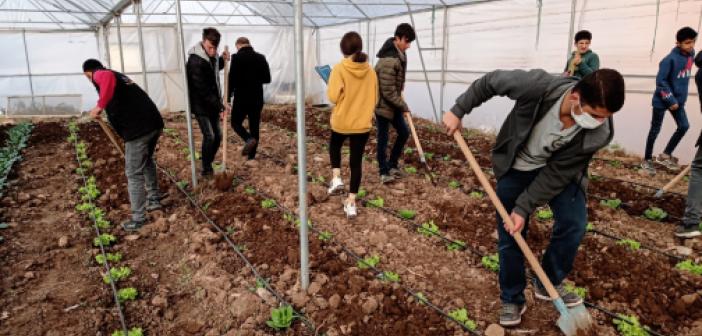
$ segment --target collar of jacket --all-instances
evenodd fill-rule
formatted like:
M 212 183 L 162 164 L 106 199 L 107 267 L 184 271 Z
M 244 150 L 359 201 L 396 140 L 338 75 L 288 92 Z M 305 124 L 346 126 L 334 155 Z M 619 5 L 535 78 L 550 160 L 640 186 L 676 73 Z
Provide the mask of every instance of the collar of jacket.
M 204 49 L 201 42 L 199 42 L 188 51 L 188 55 L 195 55 L 199 57 L 208 62 L 212 63 L 216 57 L 209 57 L 209 56 Z
M 376 55 L 379 58 L 385 58 L 390 57 L 399 59 L 404 63 L 406 59 L 405 53 L 400 51 L 394 44 L 394 36 L 386 40 Z
M 238 49 L 237 54 L 240 53 L 249 53 L 254 51 L 253 47 L 249 45 L 247 46 L 245 46 Z

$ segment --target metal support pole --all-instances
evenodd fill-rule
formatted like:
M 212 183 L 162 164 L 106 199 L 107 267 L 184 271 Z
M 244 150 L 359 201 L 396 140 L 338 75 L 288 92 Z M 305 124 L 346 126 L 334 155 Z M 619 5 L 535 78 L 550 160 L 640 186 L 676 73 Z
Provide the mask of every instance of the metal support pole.
M 433 94 L 428 76 L 426 70 L 425 64 L 423 56 L 423 53 L 419 39 L 418 35 L 415 41 L 417 47 L 419 56 L 426 84 L 434 115 L 436 123 L 441 122 L 437 114 L 436 106 L 434 101 Z M 406 0 L 405 2 L 411 21 L 412 27 L 416 30 L 416 26 L 412 11 L 411 10 L 410 5 Z
M 144 84 L 144 88 L 147 94 L 149 93 L 147 76 L 146 71 L 146 62 L 144 49 L 142 29 L 141 20 L 141 15 L 142 11 L 141 0 L 134 0 L 134 8 L 136 12 L 136 16 L 138 35 L 139 47 L 141 60 L 142 70 L 142 75 Z
M 300 274 L 302 287 L 305 291 L 309 286 L 309 265 L 307 203 L 306 139 L 305 130 L 304 77 L 303 70 L 304 72 L 303 29 L 303 7 L 302 0 L 294 0 L 294 28 L 296 87 L 296 106 L 297 128 L 298 168 L 299 202 L 299 214 L 301 226 L 299 226 L 300 244 L 300 261 L 301 267 Z
M 537 18 L 536 34 L 535 45 L 535 50 L 538 50 L 538 47 L 540 39 L 540 31 L 541 27 L 542 13 L 543 1 L 541 0 L 537 0 L 538 13 Z
M 372 55 L 370 53 L 371 44 L 370 35 L 370 20 L 367 20 L 366 23 L 366 43 L 367 47 L 366 50 L 369 56 L 369 59 Z
M 27 72 L 30 86 L 30 90 L 32 99 L 32 107 L 34 107 L 35 101 L 35 94 L 33 84 L 32 73 L 30 63 L 26 38 L 26 32 L 23 28 L 22 32 L 22 36 L 25 54 L 26 63 L 27 67 Z
M 441 72 L 440 97 L 439 110 L 443 115 L 444 107 L 444 103 L 446 80 L 446 73 L 448 53 L 448 41 L 449 35 L 448 28 L 449 30 L 448 19 L 448 7 L 444 7 L 443 19 L 442 42 L 442 53 Z
M 188 137 L 188 143 L 190 155 L 191 169 L 191 182 L 193 189 L 197 186 L 196 163 L 192 124 L 191 110 L 190 105 L 188 87 L 188 80 L 186 71 L 185 46 L 181 12 L 181 0 L 176 0 L 176 9 L 177 27 L 179 42 L 179 59 L 181 66 L 181 70 L 184 86 L 185 114 L 186 114 Z
M 574 33 L 575 15 L 576 10 L 577 0 L 572 0 L 571 3 L 570 27 L 569 31 L 568 40 L 568 50 L 566 58 L 567 59 L 570 57 L 574 43 L 572 41 Z
M 103 25 L 103 35 L 104 47 L 105 55 L 108 66 L 108 68 L 112 68 L 110 50 L 109 45 L 108 24 Z
M 658 28 L 659 24 L 660 6 L 660 0 L 657 0 L 656 5 L 656 18 L 652 43 L 651 49 L 650 52 L 650 58 L 652 58 L 652 56 L 655 50 L 656 41 Z
M 121 72 L 125 72 L 124 58 L 123 53 L 122 39 L 121 28 L 121 15 L 120 15 L 116 17 L 117 35 L 119 51 L 120 58 Z

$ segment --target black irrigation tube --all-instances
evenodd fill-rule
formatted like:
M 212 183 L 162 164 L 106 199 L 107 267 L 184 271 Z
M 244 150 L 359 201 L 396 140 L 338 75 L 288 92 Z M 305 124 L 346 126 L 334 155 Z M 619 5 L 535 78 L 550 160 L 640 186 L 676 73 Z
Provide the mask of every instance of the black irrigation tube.
M 587 196 L 590 196 L 600 201 L 606 201 L 611 199 L 609 198 L 603 197 L 597 194 L 591 194 Z M 679 217 L 670 214 L 666 212 L 667 216 L 665 217 L 676 221 L 680 221 L 683 220 Z M 620 205 L 623 208 L 633 208 L 633 204 L 629 203 L 631 202 L 626 202 L 622 201 Z M 647 220 L 653 221 L 653 220 L 643 217 Z
M 439 238 L 443 241 L 450 244 L 455 244 L 459 246 L 459 250 L 466 250 L 476 255 L 481 258 L 487 255 L 469 245 L 465 242 L 454 240 L 436 232 L 426 231 Z M 409 223 L 413 229 L 423 228 L 421 224 L 413 222 L 401 216 L 393 210 L 385 207 L 368 206 L 368 202 L 364 199 L 359 199 L 364 207 L 369 208 L 375 208 L 400 219 L 401 221 Z M 602 312 L 609 316 L 623 321 L 633 326 L 633 324 L 626 319 L 621 319 L 620 315 L 610 311 L 594 303 L 583 301 L 586 306 Z M 684 260 L 683 258 L 666 253 L 646 246 L 642 244 L 641 247 L 648 249 L 679 260 Z M 259 155 L 264 156 L 279 164 L 285 164 L 285 162 L 266 153 L 259 151 Z M 643 327 L 647 332 L 654 336 L 667 336 L 652 330 L 646 326 Z M 359 261 L 363 262 L 362 259 L 346 249 L 341 243 L 338 243 L 343 249 Z M 601 232 L 596 232 L 592 231 L 612 239 L 620 240 L 618 237 Z M 285 208 L 281 206 L 276 201 L 276 205 L 285 211 L 295 215 Z M 407 292 L 419 300 L 423 300 L 411 291 Z M 321 233 L 313 226 L 309 227 L 317 234 Z M 452 320 L 452 318 L 441 311 L 440 314 Z M 371 266 L 373 270 L 379 272 L 379 270 Z M 454 321 L 463 326 L 459 321 Z M 268 195 L 262 194 L 264 197 Z M 441 309 L 437 308 L 431 307 L 435 309 Z
M 220 227 L 211 219 L 209 217 L 195 199 L 185 190 L 179 186 L 174 176 L 166 169 L 157 164 L 157 168 L 163 172 L 168 178 L 185 197 L 190 202 L 192 206 L 196 208 L 199 214 L 219 233 L 242 260 L 250 268 L 256 279 L 261 281 L 268 292 L 272 294 L 281 303 L 292 308 L 295 315 L 302 320 L 303 324 L 307 326 L 308 330 L 315 332 L 316 330 L 314 323 L 302 313 L 293 308 L 291 304 L 285 300 L 283 296 L 273 289 L 265 278 L 261 276 L 261 275 L 253 264 L 242 252 L 232 240 L 228 236 L 227 232 Z
M 104 265 L 107 276 L 113 295 L 114 300 L 118 310 L 119 319 L 125 336 L 129 335 L 129 332 L 122 307 L 120 303 L 117 289 L 110 273 L 111 267 L 108 260 L 104 245 L 100 239 L 98 240 L 100 251 L 104 259 Z M 101 234 L 100 230 L 94 217 L 89 215 L 89 216 L 93 223 L 93 226 L 96 232 L 96 237 L 99 237 Z M 87 187 L 87 179 L 83 170 L 78 170 L 83 181 L 83 185 Z M 74 150 L 79 169 L 82 166 L 78 155 L 78 151 Z M 89 204 L 94 207 L 93 199 L 89 197 L 88 200 Z M 78 135 L 76 131 L 76 137 L 74 147 L 78 142 Z

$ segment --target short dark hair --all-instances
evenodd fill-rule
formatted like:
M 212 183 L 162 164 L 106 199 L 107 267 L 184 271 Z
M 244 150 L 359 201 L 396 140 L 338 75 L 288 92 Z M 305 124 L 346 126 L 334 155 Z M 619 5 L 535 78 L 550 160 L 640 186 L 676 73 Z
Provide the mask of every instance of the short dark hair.
M 235 45 L 243 45 L 245 44 L 250 45 L 250 42 L 248 38 L 246 37 L 240 37 L 236 40 Z
M 396 28 L 394 35 L 396 37 L 402 38 L 406 38 L 408 42 L 413 42 L 416 38 L 416 34 L 414 29 L 410 24 L 406 23 L 400 23 Z
M 677 42 L 681 43 L 689 39 L 696 39 L 696 38 L 698 34 L 693 28 L 689 27 L 682 27 L 676 34 L 676 38 Z
M 361 37 L 356 31 L 352 31 L 346 33 L 342 38 L 340 42 L 340 48 L 342 52 L 345 56 L 352 56 L 352 61 L 360 63 L 366 62 L 368 58 L 367 54 L 362 52 L 363 46 L 363 42 Z
M 83 72 L 93 72 L 97 70 L 104 69 L 106 69 L 105 68 L 102 63 L 98 60 L 94 59 L 88 59 L 82 64 Z
M 581 104 L 590 106 L 594 108 L 598 107 L 602 107 L 613 113 L 618 111 L 623 107 L 625 96 L 625 84 L 622 75 L 616 70 L 603 68 L 591 73 L 583 77 L 573 88 L 573 92 L 579 92 Z
M 574 39 L 575 43 L 577 43 L 581 40 L 587 40 L 591 41 L 592 39 L 592 33 L 587 30 L 581 30 L 576 33 Z
M 221 39 L 221 35 L 217 30 L 217 29 L 210 27 L 203 29 L 202 37 L 203 41 L 206 40 L 210 41 L 216 48 L 219 44 Z

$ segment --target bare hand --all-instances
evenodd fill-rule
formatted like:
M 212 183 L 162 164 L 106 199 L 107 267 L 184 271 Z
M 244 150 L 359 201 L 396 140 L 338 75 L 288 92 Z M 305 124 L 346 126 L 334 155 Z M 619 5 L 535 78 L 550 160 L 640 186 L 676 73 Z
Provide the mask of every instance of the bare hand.
M 447 133 L 450 137 L 455 132 L 461 128 L 461 119 L 455 116 L 452 112 L 449 111 L 444 113 L 443 118 L 442 120 L 444 125 L 446 128 Z
M 520 232 L 523 228 L 525 224 L 525 219 L 520 215 L 514 212 L 510 215 L 510 217 L 514 225 L 514 227 L 510 229 L 508 225 L 505 222 L 504 226 L 505 230 L 511 234 L 509 235 L 514 235 L 515 233 Z
M 678 104 L 673 104 L 675 105 L 670 106 L 670 110 L 673 111 L 674 111 L 678 110 L 679 106 Z
M 96 106 L 92 109 L 91 109 L 89 113 L 92 118 L 96 119 L 100 118 L 100 115 L 103 109 L 97 106 Z

